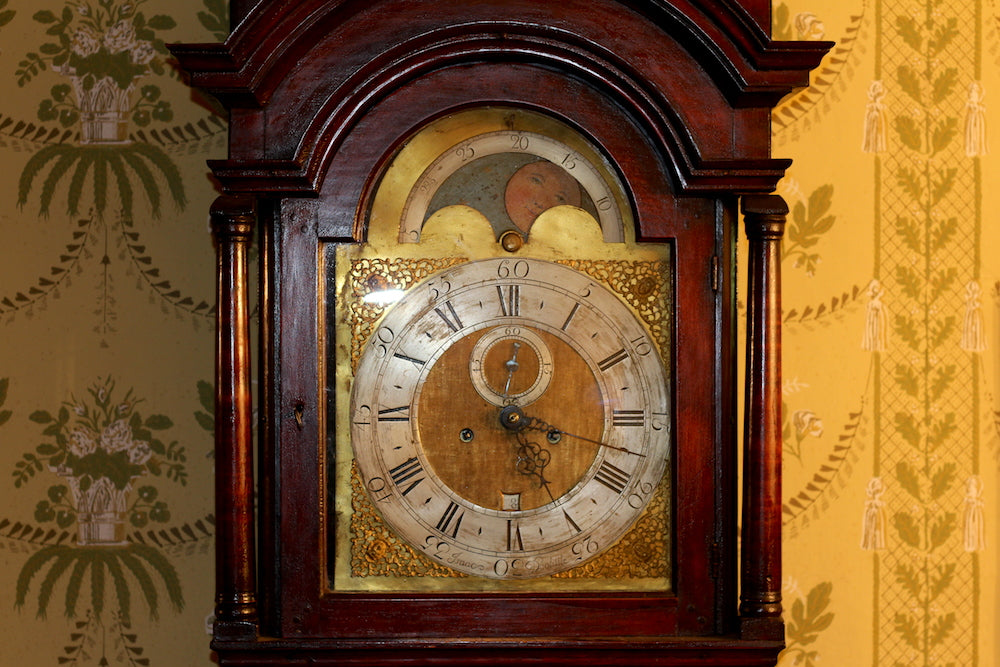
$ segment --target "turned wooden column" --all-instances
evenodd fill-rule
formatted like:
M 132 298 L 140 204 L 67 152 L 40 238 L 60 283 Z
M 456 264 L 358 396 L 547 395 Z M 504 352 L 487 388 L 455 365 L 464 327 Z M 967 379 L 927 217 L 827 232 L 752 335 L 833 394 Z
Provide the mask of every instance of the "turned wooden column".
M 742 519 L 740 629 L 742 638 L 783 640 L 784 627 L 781 617 L 781 523 L 782 519 L 781 476 L 782 426 L 781 403 L 781 351 L 780 246 L 789 207 L 780 196 L 771 195 L 743 197 L 742 206 L 749 243 L 747 303 L 746 393 L 745 402 Z
M 255 218 L 253 200 L 223 196 L 216 200 L 211 209 L 211 221 L 217 255 L 216 373 L 215 402 L 216 594 L 215 638 L 256 637 L 257 619 L 253 494 L 252 409 L 250 382 L 249 295 L 247 253 L 251 241 Z

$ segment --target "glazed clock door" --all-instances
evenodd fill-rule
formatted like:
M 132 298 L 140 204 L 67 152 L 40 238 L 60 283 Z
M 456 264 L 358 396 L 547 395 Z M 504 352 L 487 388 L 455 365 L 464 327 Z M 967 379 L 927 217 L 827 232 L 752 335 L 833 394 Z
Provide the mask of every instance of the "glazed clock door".
M 671 587 L 672 403 L 672 274 L 670 245 L 635 243 L 627 194 L 609 161 L 579 134 L 551 117 L 511 107 L 490 105 L 469 109 L 440 118 L 408 138 L 381 175 L 370 204 L 367 243 L 328 249 L 326 267 L 334 275 L 325 313 L 328 330 L 338 332 L 324 364 L 331 369 L 327 424 L 337 425 L 329 439 L 338 442 L 327 467 L 335 509 L 324 525 L 335 537 L 328 566 L 332 590 L 411 590 L 668 591 Z M 351 349 L 350 363 L 331 364 L 337 350 Z

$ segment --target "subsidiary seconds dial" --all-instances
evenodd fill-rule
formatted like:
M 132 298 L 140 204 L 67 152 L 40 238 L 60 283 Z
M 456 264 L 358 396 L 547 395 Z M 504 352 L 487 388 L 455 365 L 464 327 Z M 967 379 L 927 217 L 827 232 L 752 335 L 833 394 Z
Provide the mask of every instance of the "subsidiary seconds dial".
M 466 263 L 428 278 L 407 293 L 383 318 L 362 352 L 351 393 L 352 439 L 357 464 L 366 488 L 386 523 L 414 548 L 456 570 L 478 576 L 506 579 L 544 576 L 578 566 L 615 544 L 644 510 L 666 469 L 670 443 L 668 380 L 656 346 L 632 311 L 614 294 L 583 273 L 562 265 L 534 259 L 492 259 Z

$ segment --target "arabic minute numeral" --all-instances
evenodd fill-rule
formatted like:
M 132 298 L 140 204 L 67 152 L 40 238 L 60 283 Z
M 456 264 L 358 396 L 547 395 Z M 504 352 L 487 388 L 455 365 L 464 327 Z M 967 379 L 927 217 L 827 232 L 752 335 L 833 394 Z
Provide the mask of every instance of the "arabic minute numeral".
M 430 284 L 431 299 L 435 301 L 444 295 L 451 291 L 452 286 L 450 280 L 450 275 L 446 275 L 432 281 Z
M 640 356 L 646 356 L 652 352 L 653 348 L 649 340 L 644 336 L 640 336 L 630 341 L 636 353 Z
M 371 406 L 364 404 L 366 405 L 361 405 L 357 408 L 353 423 L 357 425 L 370 426 L 371 424 L 371 419 L 372 411 Z
M 654 431 L 660 431 L 668 427 L 668 423 L 669 413 L 655 412 L 652 415 L 652 421 L 651 426 Z
M 387 483 L 385 479 L 381 477 L 374 477 L 368 481 L 366 485 L 373 499 L 377 502 L 384 501 L 391 498 L 392 496 Z
M 571 549 L 572 552 L 577 558 L 579 560 L 594 554 L 600 550 L 600 546 L 598 542 L 591 538 L 587 538 L 574 544 Z
M 523 278 L 527 277 L 530 271 L 530 265 L 527 261 L 521 260 L 514 261 L 508 260 L 502 260 L 497 267 L 497 277 L 503 280 L 513 277 L 518 278 Z
M 627 501 L 630 507 L 637 510 L 642 508 L 646 502 L 648 497 L 654 490 L 654 485 L 648 482 L 643 482 L 637 486 L 629 496 Z
M 376 349 L 379 357 L 387 357 L 389 347 L 395 337 L 394 331 L 392 329 L 383 326 L 378 329 L 375 335 Z

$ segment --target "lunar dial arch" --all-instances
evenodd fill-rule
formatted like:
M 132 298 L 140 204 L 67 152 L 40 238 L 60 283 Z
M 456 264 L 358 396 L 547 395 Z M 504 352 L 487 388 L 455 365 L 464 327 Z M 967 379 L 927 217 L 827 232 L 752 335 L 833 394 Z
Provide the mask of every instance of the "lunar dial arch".
M 403 206 L 398 239 L 400 243 L 419 243 L 424 220 L 432 211 L 428 209 L 435 195 L 451 176 L 487 157 L 511 154 L 537 158 L 534 164 L 545 168 L 545 173 L 525 177 L 534 179 L 549 177 L 548 190 L 559 190 L 553 184 L 560 178 L 574 180 L 592 203 L 605 243 L 621 243 L 624 239 L 624 224 L 619 202 L 621 187 L 613 173 L 606 165 L 597 165 L 595 157 L 591 157 L 557 138 L 543 133 L 517 129 L 507 129 L 480 133 L 466 138 L 443 151 L 419 176 Z M 522 205 L 532 220 L 549 206 L 564 204 L 580 206 L 580 200 L 556 195 L 546 201 L 531 199 Z M 510 202 L 516 195 L 510 186 L 518 181 L 516 172 L 501 188 L 508 213 L 516 225 L 524 229 L 521 218 L 517 204 Z M 588 153 L 596 157 L 596 151 L 589 147 Z M 490 177 L 483 177 L 480 182 L 488 181 Z

